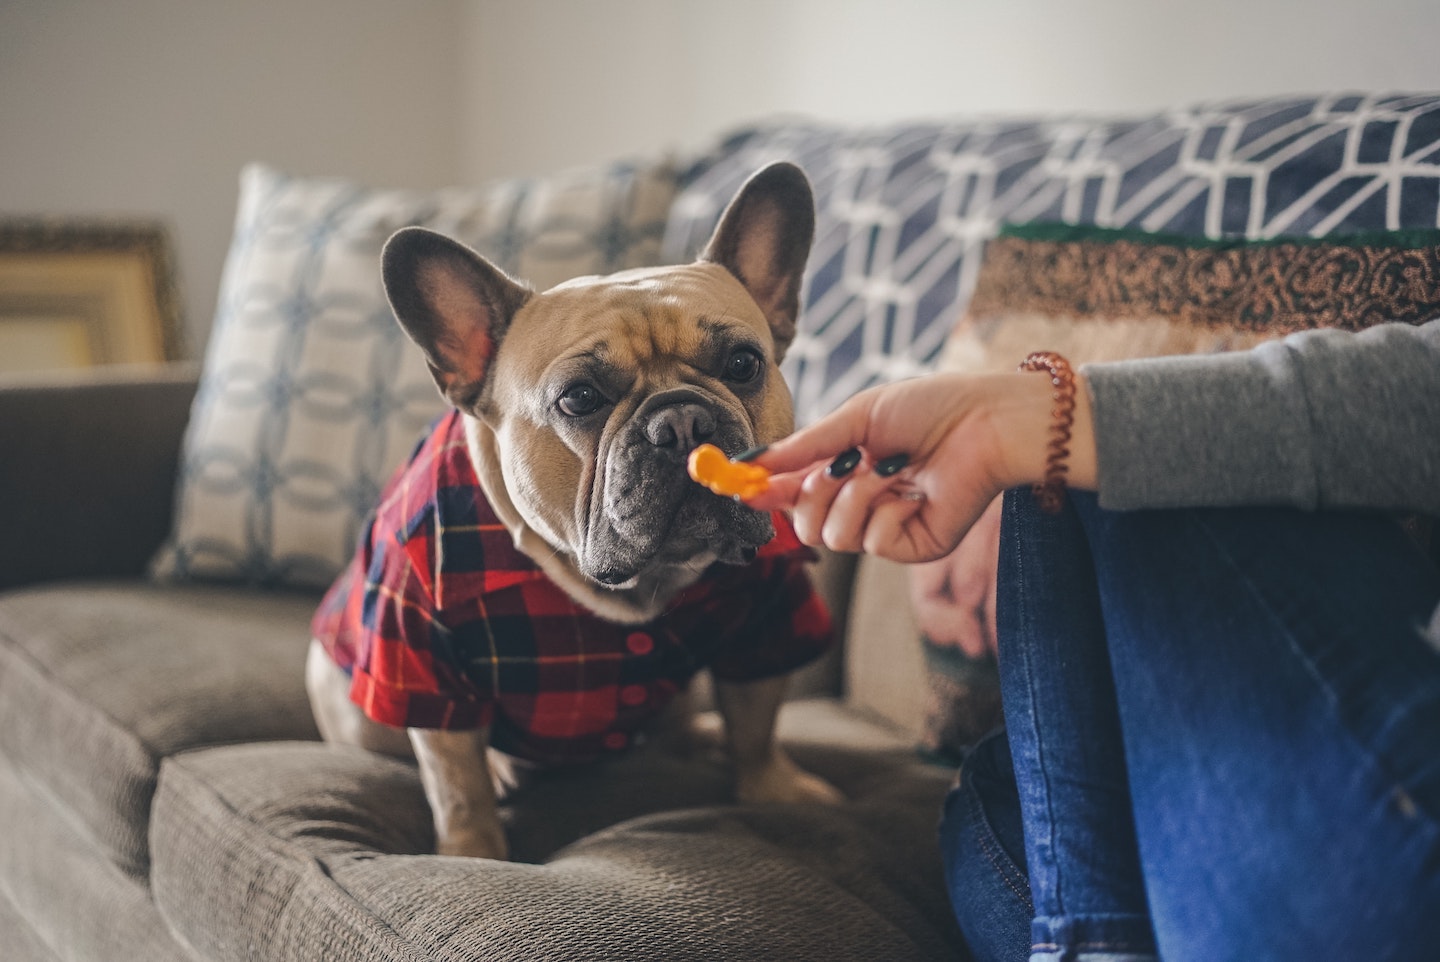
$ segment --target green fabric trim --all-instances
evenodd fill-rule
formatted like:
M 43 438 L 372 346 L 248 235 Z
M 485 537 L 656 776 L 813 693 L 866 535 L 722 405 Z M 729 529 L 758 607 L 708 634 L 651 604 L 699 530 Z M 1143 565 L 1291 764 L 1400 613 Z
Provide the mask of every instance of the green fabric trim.
M 1068 243 L 1083 242 L 1110 243 L 1125 241 L 1150 245 L 1189 248 L 1227 249 L 1286 245 L 1410 249 L 1440 247 L 1440 229 L 1412 229 L 1393 231 L 1373 231 L 1317 237 L 1296 235 L 1259 239 L 1200 237 L 1171 233 L 1150 232 L 1131 228 L 1108 228 L 1048 222 L 1018 224 L 1002 224 L 997 236 L 1019 239 Z

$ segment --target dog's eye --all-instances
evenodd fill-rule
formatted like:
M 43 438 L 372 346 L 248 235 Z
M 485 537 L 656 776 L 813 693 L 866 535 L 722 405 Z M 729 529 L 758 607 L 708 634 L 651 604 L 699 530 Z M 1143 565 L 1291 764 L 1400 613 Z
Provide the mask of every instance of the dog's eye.
M 558 400 L 557 405 L 563 414 L 572 417 L 580 417 L 593 413 L 602 406 L 604 398 L 596 388 L 586 383 L 579 383 L 569 386 Z
M 728 380 L 742 383 L 752 381 L 759 376 L 762 365 L 760 356 L 753 350 L 745 348 L 737 350 L 727 359 L 724 370 L 724 377 Z

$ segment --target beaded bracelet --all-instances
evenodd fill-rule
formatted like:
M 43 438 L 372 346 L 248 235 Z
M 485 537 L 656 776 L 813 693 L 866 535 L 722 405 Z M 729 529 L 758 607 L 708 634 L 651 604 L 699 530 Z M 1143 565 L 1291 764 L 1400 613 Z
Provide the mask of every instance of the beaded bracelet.
M 1074 374 L 1068 361 L 1056 352 L 1040 351 L 1029 354 L 1018 369 L 1025 372 L 1038 371 L 1048 372 L 1054 390 L 1051 396 L 1056 405 L 1052 410 L 1052 436 L 1047 446 L 1048 452 L 1043 480 L 1032 487 L 1032 491 L 1042 511 L 1053 514 L 1059 512 L 1063 506 L 1068 466 L 1067 461 L 1073 425 L 1076 387 Z

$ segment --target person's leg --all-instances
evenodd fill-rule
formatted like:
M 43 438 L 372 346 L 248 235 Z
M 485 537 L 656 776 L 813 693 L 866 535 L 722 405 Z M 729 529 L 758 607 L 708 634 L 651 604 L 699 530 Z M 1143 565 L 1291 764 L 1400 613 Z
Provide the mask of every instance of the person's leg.
M 1097 558 L 1107 650 L 1113 647 L 1128 775 L 1100 758 L 1101 779 L 1044 778 L 1072 738 L 1095 735 L 1095 717 L 1041 711 L 1030 716 L 1032 679 L 1007 704 L 1013 739 L 1034 744 L 1020 755 L 1028 832 L 1056 852 L 1086 848 L 1085 839 L 1125 835 L 1129 806 L 1098 804 L 1132 783 L 1146 881 L 1166 959 L 1423 958 L 1440 927 L 1440 846 L 1436 827 L 1440 796 L 1440 657 L 1420 629 L 1440 598 L 1440 575 L 1382 519 L 1273 510 L 1107 513 L 1079 494 L 1089 548 Z M 1029 909 L 1014 891 L 1027 866 L 1014 818 L 1022 806 L 1003 753 L 981 744 L 947 805 L 943 836 L 956 914 L 981 959 L 1024 958 L 1020 921 Z M 1092 674 L 1094 615 L 1080 615 L 1088 560 L 1076 565 L 1074 515 L 1046 518 L 1022 495 L 1012 498 L 1001 559 L 1009 592 L 1002 605 L 1001 652 L 1067 636 L 1034 629 L 1049 619 L 1022 617 L 1018 602 L 1064 612 L 1079 643 L 1060 656 L 1024 658 L 1042 688 Z M 1115 907 L 1132 906 L 1123 873 L 1090 873 L 1084 859 L 1037 861 L 1038 912 L 1066 932 L 1065 898 L 1107 877 L 1117 881 Z M 1073 939 L 1041 952 L 1085 951 Z M 1099 909 L 1102 888 L 1084 894 Z M 1093 677 L 1077 686 L 1097 693 Z M 1440 615 L 1429 635 L 1440 637 Z
M 1130 794 L 1104 620 L 1090 548 L 1075 510 L 1069 504 L 1058 516 L 1039 512 L 1027 490 L 1008 493 L 1004 508 L 997 602 L 1001 686 L 1008 740 L 1016 773 L 1034 915 L 1031 931 L 1031 959 L 1127 962 L 1153 959 L 1155 949 L 1130 806 Z
M 962 766 L 959 783 L 947 800 L 941 836 L 951 897 L 961 927 L 978 961 L 1038 959 L 1149 960 L 1154 950 L 1130 809 L 1119 723 L 1094 572 L 1082 526 L 1072 509 L 1055 518 L 1035 511 L 1028 492 L 1006 495 L 997 599 L 1002 694 L 1008 731 L 979 743 Z
M 1345 513 L 1305 513 L 1283 509 L 1104 512 L 1087 495 L 1074 499 L 1093 557 L 1117 703 L 1136 832 L 1156 936 L 1165 962 L 1314 959 L 1410 960 L 1435 956 L 1440 947 L 1440 653 L 1421 631 L 1440 600 L 1440 574 L 1385 518 Z M 1016 753 L 1021 786 L 1038 780 L 1052 810 L 1069 811 L 1074 795 L 1108 797 L 1109 788 L 1049 783 Z M 1058 663 L 1039 673 L 1052 676 L 1070 670 Z

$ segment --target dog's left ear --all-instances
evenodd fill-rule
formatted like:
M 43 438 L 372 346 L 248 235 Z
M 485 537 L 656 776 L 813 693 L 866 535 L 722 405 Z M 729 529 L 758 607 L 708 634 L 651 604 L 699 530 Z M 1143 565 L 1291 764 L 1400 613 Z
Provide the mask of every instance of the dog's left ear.
M 384 287 L 398 322 L 424 353 L 433 378 L 449 401 L 462 410 L 470 410 L 479 398 L 496 351 L 512 319 L 532 292 L 469 248 L 438 233 L 414 226 L 399 231 L 388 240 L 381 255 Z
M 766 316 L 776 344 L 777 361 L 782 358 L 794 336 L 800 305 L 800 288 L 815 229 L 814 199 L 809 182 L 800 167 L 782 161 L 763 168 L 746 182 L 728 206 L 700 259 L 726 267 L 746 288 Z

